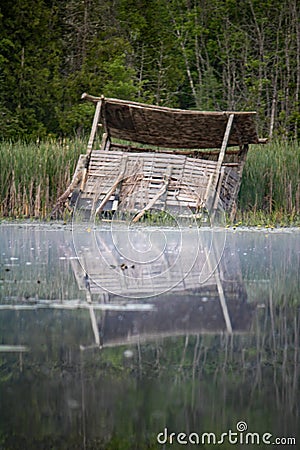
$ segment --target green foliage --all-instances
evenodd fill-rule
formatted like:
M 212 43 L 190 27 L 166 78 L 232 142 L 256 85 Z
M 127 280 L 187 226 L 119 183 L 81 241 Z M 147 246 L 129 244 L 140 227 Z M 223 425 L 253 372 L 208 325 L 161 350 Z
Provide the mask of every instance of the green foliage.
M 86 133 L 88 114 L 87 108 L 79 106 L 82 92 L 136 100 L 176 107 L 206 109 L 250 109 L 258 111 L 260 133 L 269 134 L 272 113 L 274 116 L 274 132 L 295 138 L 299 138 L 299 47 L 297 38 L 299 17 L 299 9 L 295 0 L 269 2 L 252 0 L 244 4 L 234 0 L 202 2 L 155 0 L 119 1 L 112 3 L 108 1 L 45 0 L 17 2 L 9 0 L 0 5 L 0 130 L 2 137 L 13 140 L 42 138 L 48 136 L 67 136 Z M 277 102 L 275 111 L 271 112 L 273 98 Z
M 33 217 L 46 218 L 50 213 L 59 195 L 63 193 L 70 181 L 80 153 L 86 153 L 86 139 L 61 140 L 47 139 L 36 143 L 32 142 L 0 142 L 0 155 L 1 167 L 6 169 L 0 171 L 0 215 L 14 217 Z M 300 220 L 300 152 L 299 145 L 296 141 L 276 140 L 264 146 L 251 146 L 246 160 L 239 197 L 236 221 L 248 225 L 259 225 L 263 226 L 288 225 L 298 224 Z M 85 103 L 73 107 L 60 116 L 62 126 L 72 134 L 79 133 L 79 129 L 84 136 L 84 130 L 90 128 L 94 108 L 91 104 Z M 141 220 L 144 224 L 154 223 L 164 225 L 174 225 L 173 221 L 167 213 L 162 212 L 147 212 Z
M 130 68 L 126 68 L 125 61 L 125 54 L 117 57 L 106 65 L 105 69 L 107 81 L 103 88 L 103 93 L 104 95 L 117 98 L 130 100 L 135 98 L 139 89 L 135 86 L 133 81 L 134 77 L 134 70 Z
M 197 94 L 196 101 L 197 109 L 205 110 L 209 111 L 210 110 L 219 110 L 222 103 L 222 87 L 215 75 L 213 70 L 210 66 L 202 75 L 202 80 L 201 84 L 197 86 Z
M 0 156 L 1 166 L 6 168 L 0 171 L 0 198 L 1 196 L 0 213 L 1 216 L 46 218 L 51 211 L 59 195 L 63 193 L 70 181 L 73 174 L 80 153 L 85 153 L 85 141 L 81 140 L 72 141 L 66 140 L 62 142 L 51 141 L 36 143 L 28 143 L 20 142 L 14 143 L 4 142 L 0 143 Z
M 242 183 L 239 198 L 239 206 L 242 211 L 264 211 L 271 215 L 276 212 L 277 218 L 276 222 L 280 222 L 281 217 L 285 223 L 288 217 L 295 218 L 300 212 L 300 151 L 299 144 L 295 141 L 290 141 L 278 140 L 264 146 L 252 146 L 248 154 L 246 164 L 244 169 Z
M 296 0 L 270 1 L 251 0 L 245 4 L 233 0 L 204 2 L 179 0 L 119 1 L 113 3 L 109 1 L 44 0 L 17 2 L 8 0 L 0 5 L 0 111 L 1 163 L 5 169 L 1 171 L 1 214 L 17 216 L 36 215 L 45 216 L 55 195 L 66 186 L 78 155 L 62 152 L 60 147 L 53 151 L 51 158 L 63 154 L 66 159 L 57 158 L 57 166 L 53 173 L 40 146 L 37 151 L 32 142 L 43 142 L 52 149 L 56 146 L 48 141 L 54 138 L 85 137 L 90 130 L 94 106 L 79 101 L 83 92 L 176 107 L 210 110 L 257 110 L 259 132 L 265 136 L 271 133 L 278 138 L 283 136 L 287 141 L 278 140 L 263 149 L 253 147 L 249 153 L 241 189 L 239 206 L 242 214 L 266 212 L 277 222 L 294 222 L 299 215 L 300 190 L 299 183 L 299 106 L 300 78 L 298 34 L 299 10 Z M 35 171 L 40 164 L 43 169 L 40 176 Z M 60 180 L 56 174 L 62 170 Z M 44 198 L 42 204 L 39 195 Z
M 60 127 L 68 136 L 75 136 L 79 137 L 83 135 L 87 135 L 91 127 L 92 122 L 94 113 L 94 105 L 87 103 L 81 103 L 70 106 L 63 111 L 58 110 L 57 115 Z

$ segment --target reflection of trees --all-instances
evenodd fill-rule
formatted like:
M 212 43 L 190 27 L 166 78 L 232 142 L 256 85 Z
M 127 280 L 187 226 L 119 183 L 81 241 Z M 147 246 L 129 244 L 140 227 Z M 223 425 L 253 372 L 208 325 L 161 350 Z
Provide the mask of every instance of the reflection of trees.
M 13 417 L 18 436 L 23 435 L 28 448 L 33 448 L 37 441 L 44 442 L 50 436 L 59 448 L 67 448 L 81 440 L 84 422 L 86 428 L 87 446 L 91 443 L 123 443 L 128 450 L 138 434 L 142 440 L 141 448 L 146 448 L 146 436 L 152 436 L 166 424 L 173 430 L 189 429 L 200 430 L 225 429 L 242 417 L 258 432 L 295 433 L 298 414 L 299 372 L 298 340 L 300 325 L 296 307 L 289 305 L 288 297 L 286 305 L 275 307 L 273 313 L 269 307 L 257 311 L 253 333 L 249 335 L 189 335 L 132 346 L 133 358 L 126 360 L 123 347 L 104 349 L 101 353 L 97 349 L 80 352 L 74 343 L 82 334 L 82 324 L 78 327 L 79 316 L 74 322 L 55 320 L 43 321 L 49 337 L 40 338 L 39 345 L 47 341 L 48 352 L 29 353 L 25 356 L 22 373 L 18 371 L 18 365 L 11 355 L 1 357 L 1 404 L 2 430 L 11 425 L 8 417 Z M 67 325 L 73 343 L 66 344 L 63 329 Z M 7 366 L 14 370 L 12 379 L 6 380 Z M 85 410 L 83 416 L 81 376 L 83 381 Z M 33 327 L 34 317 L 28 324 L 27 333 Z M 280 410 L 285 413 L 278 424 Z M 69 443 L 62 447 L 67 435 Z M 48 326 L 51 321 L 53 329 L 50 333 Z M 29 429 L 35 429 L 33 435 L 28 434 Z M 30 418 L 26 412 L 29 407 L 31 412 Z
M 222 332 L 207 334 L 191 329 L 179 336 L 155 337 L 150 341 L 133 343 L 110 348 L 80 350 L 80 345 L 87 347 L 94 339 L 88 312 L 84 310 L 74 311 L 48 310 L 26 311 L 0 311 L 0 343 L 25 344 L 32 350 L 23 355 L 22 372 L 17 354 L 0 354 L 0 435 L 3 448 L 26 449 L 43 448 L 80 449 L 86 436 L 86 448 L 134 449 L 139 439 L 139 449 L 154 448 L 157 434 L 166 424 L 171 431 L 226 431 L 240 420 L 246 420 L 251 431 L 294 436 L 298 428 L 299 412 L 299 336 L 300 328 L 299 305 L 299 256 L 296 238 L 281 237 L 280 242 L 270 235 L 266 237 L 262 235 L 250 235 L 239 244 L 242 273 L 248 296 L 252 301 L 253 322 L 249 334 L 228 334 Z M 264 260 L 251 253 L 253 248 L 263 249 Z M 132 357 L 127 357 L 124 350 L 132 350 Z M 233 248 L 230 235 L 226 245 Z M 229 280 L 230 275 L 228 271 L 222 278 Z

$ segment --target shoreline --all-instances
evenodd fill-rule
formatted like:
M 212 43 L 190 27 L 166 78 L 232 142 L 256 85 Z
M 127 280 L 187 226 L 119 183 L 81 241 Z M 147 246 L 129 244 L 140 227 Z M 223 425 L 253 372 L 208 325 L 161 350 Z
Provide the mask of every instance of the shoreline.
M 202 226 L 196 227 L 180 227 L 181 230 L 192 230 L 197 228 L 204 231 L 211 230 L 216 232 L 221 231 L 225 231 L 234 233 L 241 232 L 267 232 L 272 234 L 287 233 L 300 233 L 300 226 L 270 226 L 266 225 L 248 226 L 240 224 L 236 225 L 217 226 L 209 227 Z M 0 219 L 0 232 L 2 227 L 12 227 L 29 228 L 41 230 L 55 231 L 60 230 L 73 231 L 73 226 L 72 222 L 61 221 L 57 220 L 53 221 L 33 220 L 27 219 Z M 90 232 L 101 228 L 105 230 L 109 229 L 111 221 L 104 222 L 106 223 L 91 226 L 91 223 L 77 223 L 75 228 Z M 141 224 L 139 228 L 168 229 L 177 230 L 179 227 L 173 227 L 161 224 L 146 224 L 148 225 Z M 128 227 L 128 223 L 124 222 L 124 226 Z

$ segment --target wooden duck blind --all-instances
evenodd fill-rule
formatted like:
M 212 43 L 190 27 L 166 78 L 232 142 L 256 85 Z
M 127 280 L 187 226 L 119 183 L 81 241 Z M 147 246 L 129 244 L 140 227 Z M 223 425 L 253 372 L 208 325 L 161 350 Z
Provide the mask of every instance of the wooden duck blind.
M 80 156 L 71 185 L 59 199 L 56 208 L 60 207 L 68 198 L 71 205 L 77 197 L 77 205 L 90 215 L 100 214 L 106 210 L 128 211 L 136 214 L 135 222 L 149 209 L 156 208 L 183 214 L 187 211 L 196 212 L 206 207 L 212 214 L 219 208 L 230 213 L 234 212 L 249 144 L 265 143 L 257 134 L 254 119 L 256 112 L 208 112 L 174 109 L 121 100 L 83 94 L 82 98 L 94 102 L 96 109 L 86 155 Z M 100 127 L 102 132 L 101 148 L 94 149 L 95 138 Z

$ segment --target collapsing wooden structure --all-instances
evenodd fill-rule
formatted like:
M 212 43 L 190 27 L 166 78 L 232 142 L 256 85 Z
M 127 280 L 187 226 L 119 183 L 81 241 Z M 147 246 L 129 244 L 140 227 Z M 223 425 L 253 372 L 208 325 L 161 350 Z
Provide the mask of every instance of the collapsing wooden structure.
M 115 211 L 129 211 L 137 214 L 136 220 L 142 216 L 144 212 L 152 208 L 184 214 L 188 211 L 193 213 L 205 208 L 212 213 L 219 208 L 228 212 L 234 211 L 249 144 L 265 143 L 258 137 L 254 122 L 255 112 L 208 112 L 174 109 L 103 97 L 94 97 L 84 93 L 82 98 L 92 101 L 96 106 L 92 128 L 86 154 L 80 156 L 71 185 L 58 201 L 57 207 L 61 206 L 68 198 L 71 206 L 76 202 L 78 208 L 88 212 L 92 217 L 106 210 Z M 93 149 L 99 127 L 102 132 L 101 148 Z

